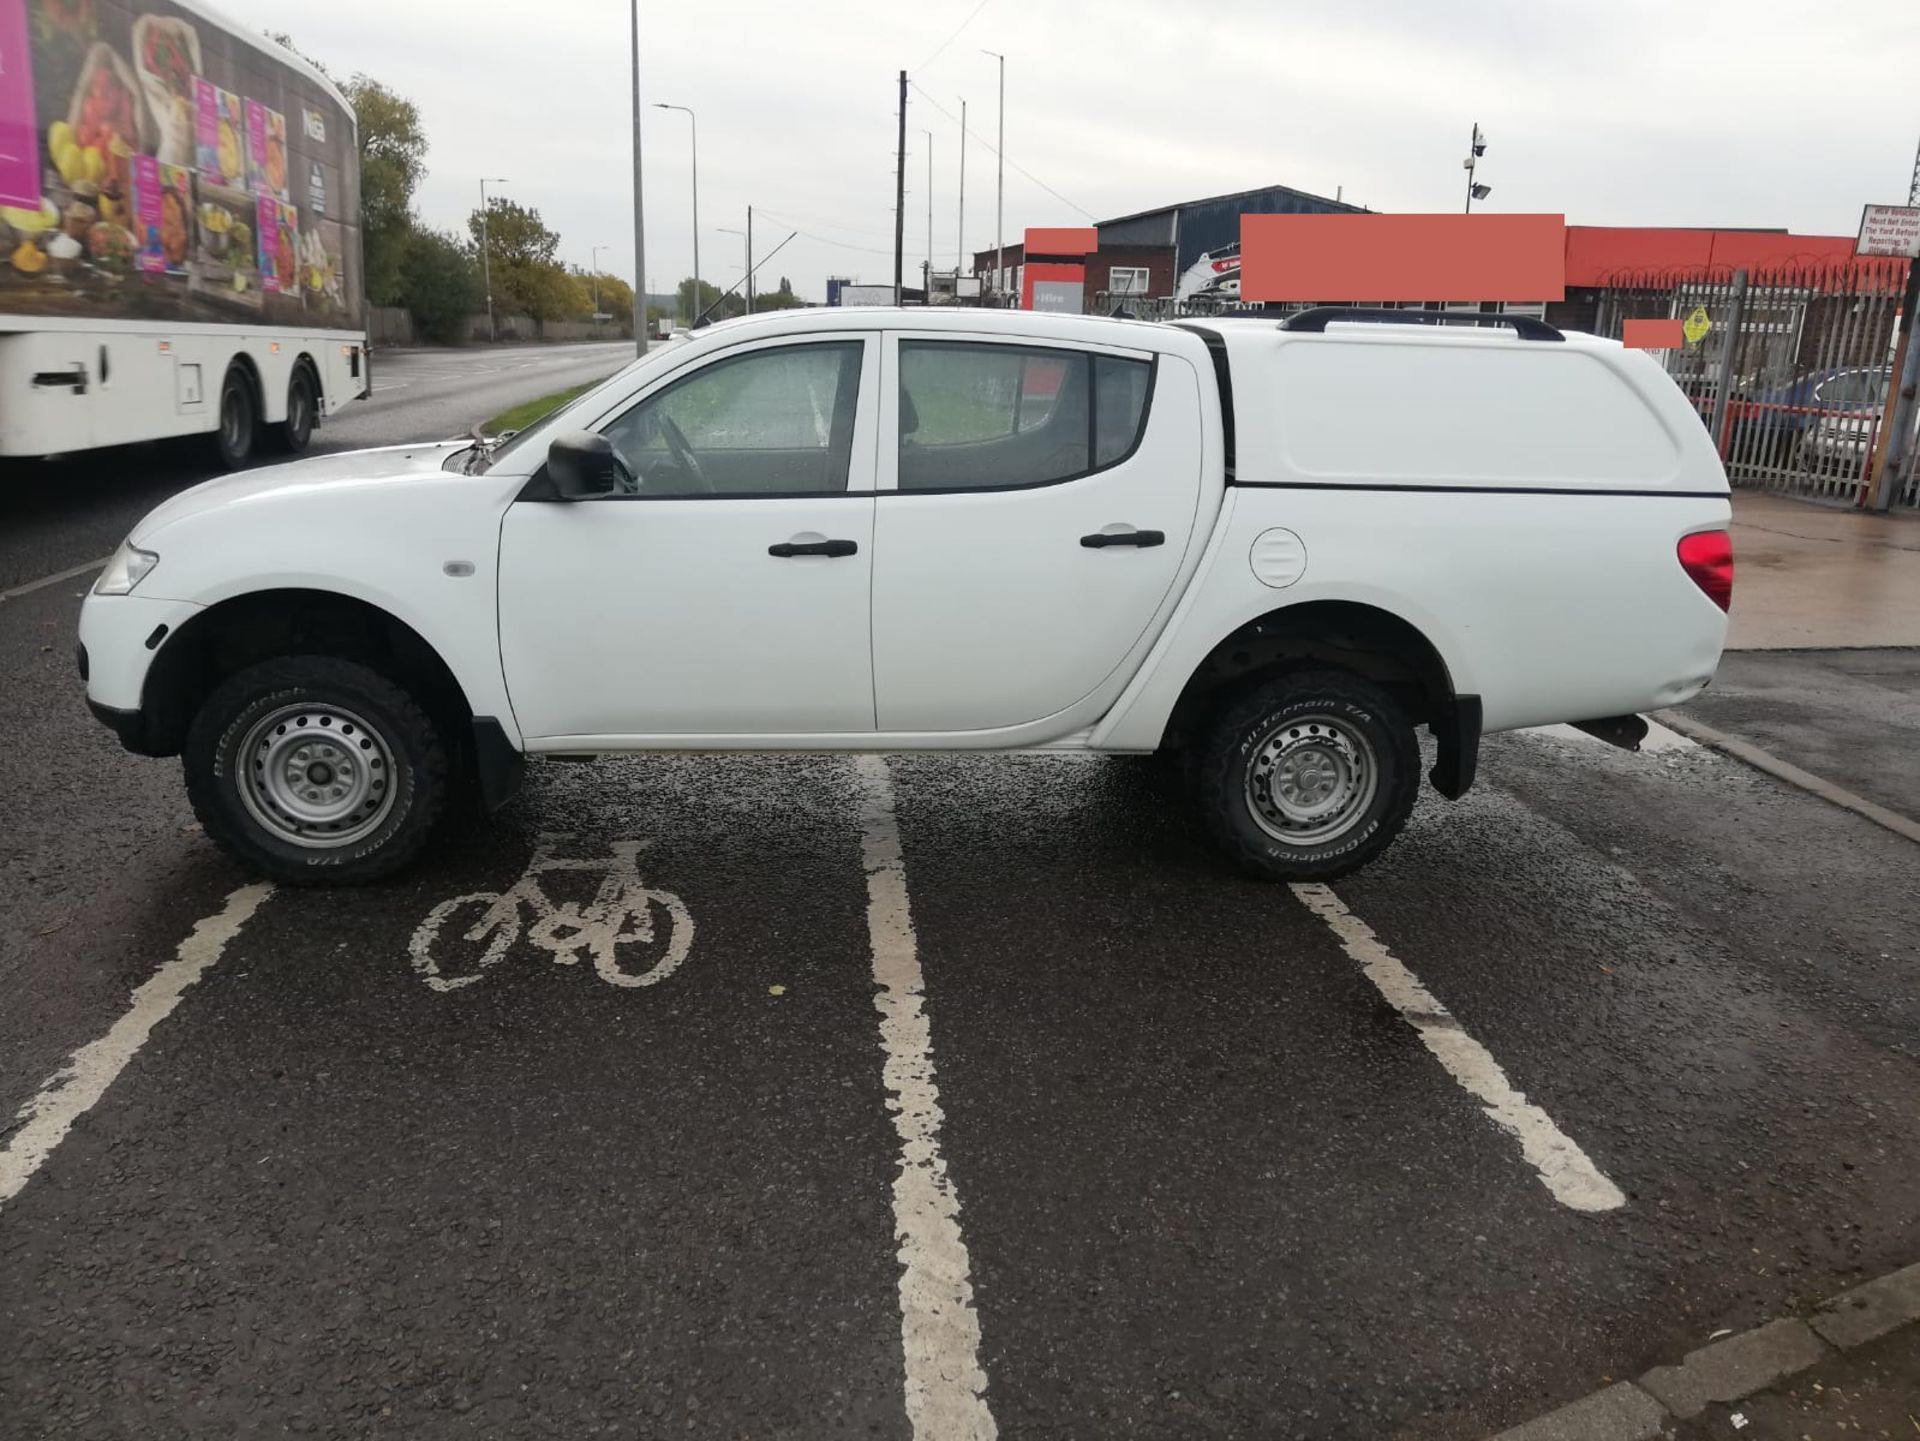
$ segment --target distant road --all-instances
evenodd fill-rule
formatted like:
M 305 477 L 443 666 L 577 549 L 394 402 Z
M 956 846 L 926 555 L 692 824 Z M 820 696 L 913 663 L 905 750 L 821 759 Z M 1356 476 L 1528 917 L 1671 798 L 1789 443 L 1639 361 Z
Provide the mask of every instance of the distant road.
M 316 430 L 309 453 L 322 453 L 456 435 L 518 403 L 611 374 L 634 356 L 631 342 L 379 352 L 374 359 L 374 392 Z M 140 517 L 166 497 L 216 473 L 200 448 L 189 444 L 113 448 L 50 462 L 6 463 L 0 470 L 0 591 L 108 554 Z

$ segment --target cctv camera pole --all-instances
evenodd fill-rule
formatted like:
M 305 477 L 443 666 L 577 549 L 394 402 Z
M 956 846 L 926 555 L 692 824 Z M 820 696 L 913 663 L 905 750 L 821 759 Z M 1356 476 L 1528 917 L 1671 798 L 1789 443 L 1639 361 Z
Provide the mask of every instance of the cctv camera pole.
M 894 252 L 893 303 L 897 308 L 903 300 L 904 216 L 904 178 L 907 92 L 908 78 L 906 70 L 900 70 L 898 80 L 898 130 L 896 164 L 896 215 Z
M 1476 185 L 1475 172 L 1478 158 L 1484 153 L 1485 139 L 1476 121 L 1472 128 L 1469 153 L 1464 162 L 1467 178 L 1465 213 L 1470 214 L 1474 199 L 1483 198 L 1488 192 L 1487 188 Z

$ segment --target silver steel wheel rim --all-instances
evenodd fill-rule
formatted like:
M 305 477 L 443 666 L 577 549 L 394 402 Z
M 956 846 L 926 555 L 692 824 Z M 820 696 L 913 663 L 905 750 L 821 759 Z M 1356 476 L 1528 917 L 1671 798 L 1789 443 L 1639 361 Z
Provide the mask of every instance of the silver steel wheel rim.
M 1379 766 L 1373 747 L 1365 733 L 1336 715 L 1313 714 L 1290 719 L 1272 728 L 1258 744 L 1245 775 L 1245 790 L 1249 812 L 1264 832 L 1284 844 L 1310 848 L 1341 835 L 1369 810 L 1379 787 Z
M 309 849 L 331 849 L 349 845 L 372 833 L 385 821 L 393 808 L 396 786 L 393 752 L 383 736 L 358 714 L 339 706 L 324 703 L 282 706 L 251 726 L 235 755 L 240 798 L 253 819 L 276 838 Z

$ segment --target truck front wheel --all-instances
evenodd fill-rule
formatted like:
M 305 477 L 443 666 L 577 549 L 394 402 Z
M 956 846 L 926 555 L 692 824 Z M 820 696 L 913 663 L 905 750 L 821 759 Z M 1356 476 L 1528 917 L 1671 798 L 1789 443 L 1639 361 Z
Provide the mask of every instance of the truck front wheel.
M 1419 788 L 1419 750 L 1413 724 L 1384 689 L 1360 677 L 1336 671 L 1313 671 L 1286 676 L 1267 683 L 1221 712 L 1208 732 L 1196 761 L 1196 776 L 1207 822 L 1217 842 L 1242 868 L 1261 878 L 1294 882 L 1328 880 L 1358 869 L 1386 849 L 1410 816 Z
M 207 835 L 255 872 L 292 884 L 337 885 L 371 881 L 394 873 L 415 859 L 443 806 L 448 786 L 447 748 L 432 718 L 407 692 L 369 667 L 334 656 L 304 655 L 262 662 L 230 676 L 209 695 L 188 730 L 183 755 L 189 797 Z
M 237 364 L 228 368 L 221 387 L 217 426 L 213 438 L 217 459 L 224 468 L 231 470 L 244 466 L 252 455 L 256 438 L 257 418 L 252 385 L 244 371 Z

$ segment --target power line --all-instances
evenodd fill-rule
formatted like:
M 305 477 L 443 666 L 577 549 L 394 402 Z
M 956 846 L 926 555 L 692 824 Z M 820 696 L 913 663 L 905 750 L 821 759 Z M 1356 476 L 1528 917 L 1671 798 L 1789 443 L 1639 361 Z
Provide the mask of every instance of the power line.
M 767 217 L 787 226 L 797 234 L 814 242 L 830 247 L 866 254 L 881 255 L 891 257 L 894 253 L 891 247 L 884 249 L 854 245 L 817 235 L 793 225 L 792 221 L 775 212 L 762 211 Z
M 801 224 L 817 225 L 823 229 L 840 231 L 843 235 L 852 235 L 862 239 L 888 239 L 884 234 L 847 226 L 834 222 L 825 222 L 813 217 L 786 212 L 768 212 L 764 212 L 792 228 Z
M 1090 221 L 1098 221 L 1092 213 L 1063 195 L 1016 162 L 1003 156 L 997 148 L 982 137 L 969 132 L 977 142 L 1003 160 L 1008 167 L 1013 169 L 1047 193 Z M 959 125 L 958 120 L 937 101 L 915 82 L 910 80 L 909 84 L 930 105 L 952 123 Z
M 967 16 L 927 58 L 914 68 L 915 72 L 926 69 L 968 27 L 991 0 L 981 0 Z

